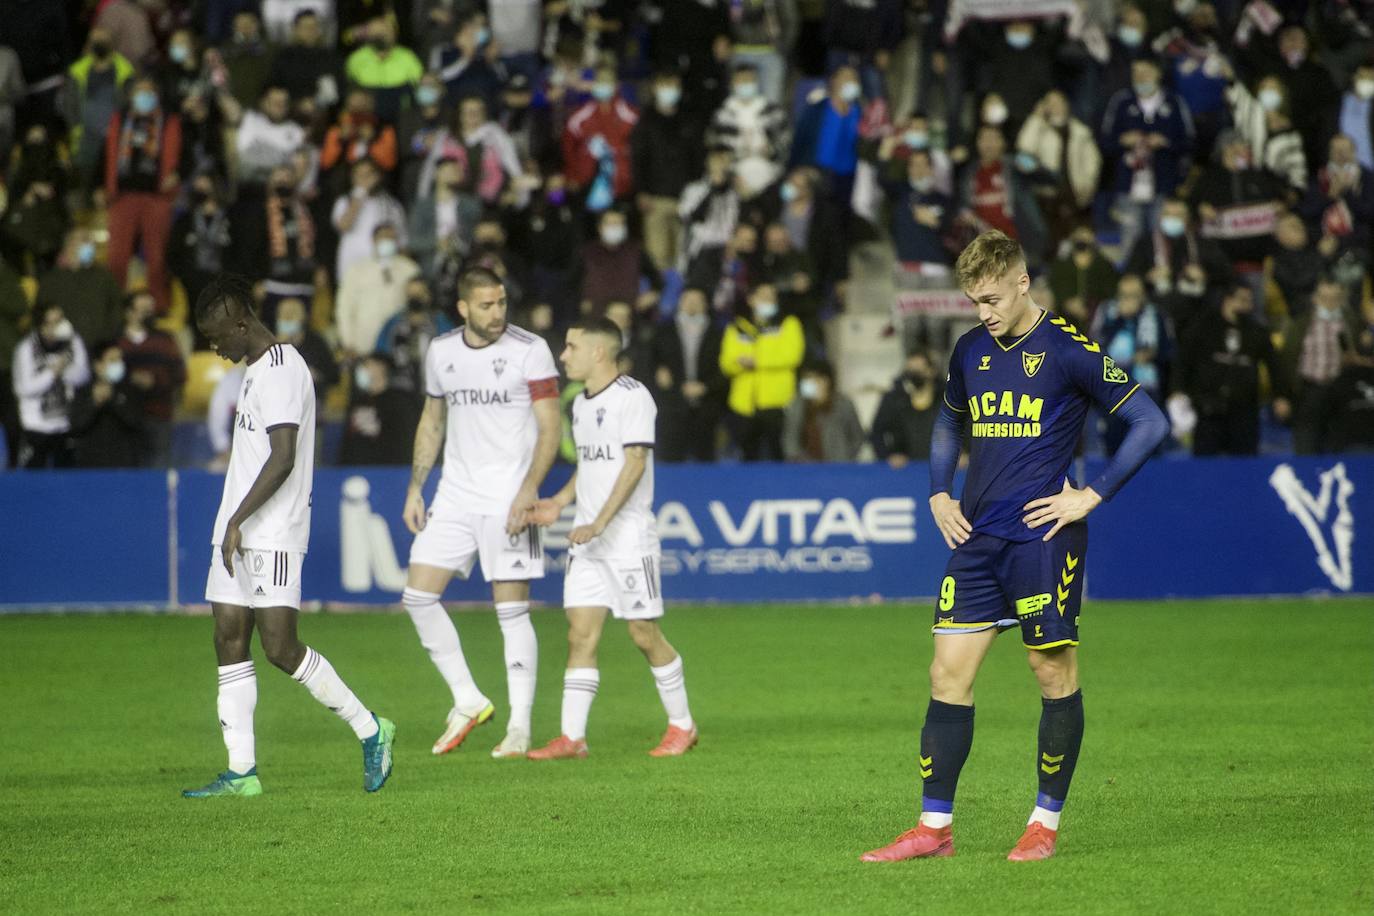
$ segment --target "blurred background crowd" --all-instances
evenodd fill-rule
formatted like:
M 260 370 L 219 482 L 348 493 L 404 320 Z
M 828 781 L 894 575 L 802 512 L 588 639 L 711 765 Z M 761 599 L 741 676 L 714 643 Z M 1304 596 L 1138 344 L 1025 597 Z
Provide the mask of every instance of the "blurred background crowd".
M 241 371 L 208 352 L 187 312 L 211 276 L 228 269 L 252 278 L 262 319 L 312 366 L 322 409 L 321 460 L 349 464 L 409 463 L 427 342 L 455 326 L 456 279 L 467 266 L 487 266 L 505 279 L 512 321 L 546 338 L 557 357 L 565 324 L 583 312 L 605 313 L 625 334 L 624 370 L 650 386 L 659 402 L 659 460 L 885 461 L 895 466 L 925 458 L 952 340 L 976 322 L 950 279 L 954 257 L 976 232 L 996 227 L 1019 239 L 1029 258 L 1036 300 L 1089 333 L 1169 411 L 1174 433 L 1167 449 L 1201 455 L 1374 449 L 1374 1 L 1358 0 L 370 0 L 0 0 L 0 356 L 4 459 L 12 467 L 216 465 L 224 462 Z M 1084 436 L 1086 453 L 1110 452 L 1123 432 L 1099 416 Z

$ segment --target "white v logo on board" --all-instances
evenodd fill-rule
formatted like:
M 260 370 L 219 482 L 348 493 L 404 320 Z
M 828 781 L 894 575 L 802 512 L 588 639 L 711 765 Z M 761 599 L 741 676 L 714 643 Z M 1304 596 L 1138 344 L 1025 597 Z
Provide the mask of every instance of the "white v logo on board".
M 1336 588 L 1347 592 L 1353 587 L 1352 548 L 1354 537 L 1354 520 L 1349 508 L 1349 500 L 1355 490 L 1354 484 L 1349 480 L 1343 462 L 1320 474 L 1320 489 L 1315 497 L 1307 490 L 1290 465 L 1282 464 L 1275 468 L 1269 479 L 1270 484 L 1282 500 L 1288 512 L 1296 518 L 1303 527 L 1317 553 L 1317 565 Z M 1334 519 L 1329 523 L 1330 543 L 1323 526 L 1332 514 L 1333 494 L 1335 506 Z

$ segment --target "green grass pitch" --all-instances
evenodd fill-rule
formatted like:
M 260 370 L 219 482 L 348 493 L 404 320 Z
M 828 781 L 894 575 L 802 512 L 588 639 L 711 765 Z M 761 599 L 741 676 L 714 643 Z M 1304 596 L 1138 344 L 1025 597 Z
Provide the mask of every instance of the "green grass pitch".
M 88 615 L 0 618 L 0 689 L 7 709 L 0 737 L 0 899 L 6 912 L 267 913 L 375 912 L 532 913 L 1368 913 L 1374 910 L 1374 601 L 1094 603 L 1085 610 L 1082 664 L 1088 732 L 1054 861 L 1006 863 L 1033 801 L 1037 694 L 1015 635 L 997 644 L 979 680 L 976 741 L 958 793 L 955 859 L 864 866 L 857 854 L 887 841 L 914 820 L 917 734 L 926 702 L 929 609 L 912 605 L 689 607 L 671 609 L 664 629 L 682 652 L 702 745 L 684 759 L 647 758 L 665 723 L 651 677 L 620 625 L 608 625 L 590 731 L 591 759 L 540 764 L 490 760 L 505 710 L 452 756 L 430 757 L 448 697 L 404 615 L 313 615 L 302 619 L 302 637 L 324 653 L 367 704 L 399 723 L 395 775 L 378 796 L 361 792 L 360 752 L 350 732 L 287 677 L 259 662 L 258 755 L 265 795 L 251 800 L 182 801 L 177 790 L 206 781 L 223 767 L 208 618 Z M 541 742 L 557 733 L 564 640 L 561 614 L 536 613 L 542 655 L 534 737 Z M 492 613 L 460 615 L 460 629 L 478 682 L 494 697 L 505 696 L 499 633 Z

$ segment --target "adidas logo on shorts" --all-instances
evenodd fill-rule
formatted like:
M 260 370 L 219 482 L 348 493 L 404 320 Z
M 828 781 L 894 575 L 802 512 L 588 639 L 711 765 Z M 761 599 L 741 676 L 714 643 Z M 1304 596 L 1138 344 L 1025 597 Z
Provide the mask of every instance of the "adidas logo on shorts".
M 641 610 L 646 608 L 642 601 L 637 600 L 632 607 L 633 610 Z
M 256 587 L 254 594 L 258 596 L 265 596 L 265 592 L 261 585 Z
M 525 569 L 523 562 L 517 559 L 513 564 L 513 569 Z

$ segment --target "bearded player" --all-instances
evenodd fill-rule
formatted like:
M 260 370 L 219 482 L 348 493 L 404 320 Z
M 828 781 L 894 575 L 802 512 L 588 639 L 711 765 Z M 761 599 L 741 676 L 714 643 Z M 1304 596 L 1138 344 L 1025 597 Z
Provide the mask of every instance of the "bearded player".
M 431 341 L 425 360 L 424 375 L 427 398 L 415 438 L 412 477 L 402 514 L 414 537 L 403 603 L 427 652 L 451 690 L 453 700 L 444 730 L 431 749 L 437 756 L 457 748 L 474 728 L 492 718 L 496 707 L 477 687 L 463 652 L 458 633 L 440 599 L 454 573 L 466 578 L 477 561 L 491 588 L 503 639 L 510 711 L 506 735 L 491 754 L 497 758 L 523 758 L 529 748 L 530 720 L 536 685 L 537 639 L 529 614 L 529 580 L 543 576 L 544 560 L 538 528 L 526 517 L 538 498 L 538 488 L 555 460 L 561 434 L 557 370 L 544 339 L 507 323 L 507 297 L 501 278 L 485 268 L 473 268 L 460 276 L 458 309 L 464 325 Z M 434 504 L 427 513 L 422 490 L 443 444 L 444 463 Z
M 951 356 L 945 398 L 932 438 L 930 506 L 935 522 L 953 553 L 940 586 L 935 618 L 930 700 L 920 743 L 922 802 L 918 825 L 861 858 L 873 862 L 953 855 L 952 825 L 956 783 L 973 742 L 974 680 L 998 633 L 1018 627 L 1042 696 L 1036 765 L 1038 792 L 1027 826 L 1008 858 L 1015 861 L 1044 859 L 1054 855 L 1062 811 L 1078 758 L 1085 724 L 1077 671 L 1078 623 L 1087 552 L 1086 516 L 1105 499 L 1110 499 L 1147 460 L 1169 429 L 1160 409 L 1098 346 L 1064 318 L 1052 315 L 1032 301 L 1024 256 L 1018 244 L 999 231 L 981 233 L 961 254 L 955 266 L 956 281 L 976 307 L 981 326 L 961 336 Z M 1129 424 L 1128 435 L 1104 471 L 1084 489 L 1074 487 L 1066 476 L 1091 403 Z M 950 495 L 960 448 L 967 431 L 970 459 L 961 498 Z
M 395 724 L 370 712 L 340 678 L 328 660 L 299 640 L 297 633 L 302 567 L 309 540 L 315 436 L 315 388 L 309 367 L 294 346 L 279 343 L 252 311 L 252 288 L 242 279 L 219 277 L 202 292 L 196 306 L 196 323 L 219 355 L 232 363 L 246 360 L 221 504 L 213 527 L 213 548 L 206 593 L 214 614 L 214 642 L 219 666 L 218 713 L 228 754 L 228 769 L 206 786 L 182 792 L 188 798 L 261 795 L 262 789 L 256 767 L 253 721 L 258 686 L 249 650 L 255 627 L 268 660 L 302 684 L 317 700 L 349 724 L 363 745 L 364 788 L 371 793 L 381 789 L 391 771 Z

